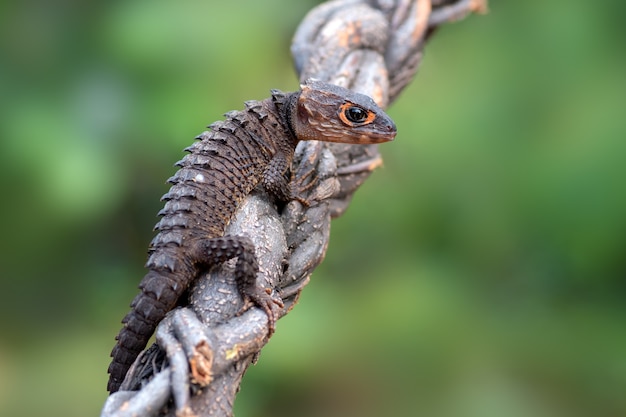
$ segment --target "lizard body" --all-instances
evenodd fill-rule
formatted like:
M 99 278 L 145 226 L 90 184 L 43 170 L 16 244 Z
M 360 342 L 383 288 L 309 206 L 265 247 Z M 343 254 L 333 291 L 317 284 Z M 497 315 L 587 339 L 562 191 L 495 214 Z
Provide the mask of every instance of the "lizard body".
M 273 89 L 271 98 L 260 101 L 247 101 L 245 110 L 226 113 L 226 119 L 208 126 L 211 130 L 198 135 L 197 142 L 185 149 L 189 153 L 178 163 L 179 171 L 167 181 L 174 184 L 162 199 L 167 202 L 159 214 L 162 218 L 155 227 L 158 235 L 151 241 L 147 265 L 148 271 L 139 285 L 140 291 L 131 304 L 131 310 L 123 319 L 124 326 L 117 337 L 117 343 L 112 352 L 108 390 L 113 393 L 118 390 L 128 370 L 166 314 L 176 306 L 180 298 L 200 272 L 222 262 L 236 257 L 235 278 L 242 295 L 267 311 L 271 333 L 274 326 L 272 304 L 281 304 L 255 282 L 258 266 L 251 240 L 244 236 L 224 236 L 225 229 L 243 199 L 259 184 L 282 202 L 299 197 L 287 177 L 297 143 L 301 140 L 317 140 L 358 144 L 382 143 L 394 139 L 396 132 L 395 123 L 368 97 L 321 81 L 307 81 L 298 92 L 284 93 Z

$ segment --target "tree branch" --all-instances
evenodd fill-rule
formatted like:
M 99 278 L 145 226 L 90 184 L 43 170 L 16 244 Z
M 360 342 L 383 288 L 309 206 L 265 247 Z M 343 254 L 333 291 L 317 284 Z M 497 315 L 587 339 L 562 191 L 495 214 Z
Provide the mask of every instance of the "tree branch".
M 173 310 L 162 322 L 157 331 L 157 343 L 142 354 L 130 370 L 120 392 L 109 397 L 102 412 L 103 417 L 140 415 L 213 416 L 231 416 L 234 399 L 245 370 L 255 359 L 267 340 L 267 316 L 257 307 L 237 316 L 244 306 L 233 276 L 234 263 L 228 262 L 202 275 L 190 290 L 188 307 Z M 296 68 L 302 81 L 310 77 L 337 84 L 371 96 L 381 107 L 385 107 L 396 98 L 413 77 L 421 60 L 425 41 L 434 28 L 450 19 L 456 19 L 478 9 L 477 4 L 485 1 L 401 0 L 394 1 L 337 0 L 324 3 L 312 10 L 304 19 L 294 36 L 291 48 Z M 308 208 L 293 200 L 279 212 L 262 190 L 255 190 L 246 200 L 227 229 L 226 234 L 250 236 L 255 244 L 263 286 L 276 288 L 285 303 L 282 315 L 287 314 L 296 302 L 311 273 L 324 258 L 330 234 L 330 218 L 343 214 L 356 190 L 382 161 L 376 145 L 351 145 L 301 141 L 298 147 L 294 169 L 295 179 L 310 186 L 307 197 L 318 202 Z

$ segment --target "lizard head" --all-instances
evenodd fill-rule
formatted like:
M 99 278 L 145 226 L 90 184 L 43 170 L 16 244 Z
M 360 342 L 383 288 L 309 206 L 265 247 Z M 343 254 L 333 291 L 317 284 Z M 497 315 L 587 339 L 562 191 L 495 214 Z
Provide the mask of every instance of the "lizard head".
M 396 126 L 389 116 L 369 97 L 338 86 L 315 80 L 307 80 L 301 88 L 291 119 L 293 130 L 299 140 L 317 140 L 355 144 L 373 144 L 387 142 L 393 140 L 396 135 Z

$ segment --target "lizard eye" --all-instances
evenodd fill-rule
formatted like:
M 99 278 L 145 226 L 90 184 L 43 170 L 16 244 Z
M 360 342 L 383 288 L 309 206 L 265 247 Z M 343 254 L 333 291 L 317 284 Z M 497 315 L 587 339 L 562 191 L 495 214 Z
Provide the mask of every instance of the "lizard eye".
M 349 126 L 359 125 L 369 123 L 375 119 L 375 113 L 371 111 L 366 110 L 358 106 L 351 103 L 346 103 L 341 106 L 339 116 L 344 123 Z
M 362 109 L 358 107 L 353 106 L 346 109 L 345 112 L 346 118 L 350 121 L 356 123 L 360 123 L 366 120 L 367 116 L 367 112 Z

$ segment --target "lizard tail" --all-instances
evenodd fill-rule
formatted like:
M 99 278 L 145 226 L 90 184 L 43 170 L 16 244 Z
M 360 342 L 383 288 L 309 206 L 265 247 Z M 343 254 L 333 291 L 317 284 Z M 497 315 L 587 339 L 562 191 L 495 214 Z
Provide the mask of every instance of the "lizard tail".
M 131 310 L 122 321 L 124 325 L 116 338 L 117 342 L 111 353 L 112 361 L 108 368 L 109 378 L 107 389 L 110 393 L 118 391 L 129 369 L 138 356 L 145 347 L 160 321 L 164 318 L 166 314 L 176 306 L 177 301 L 187 287 L 176 283 L 163 272 L 151 270 L 146 275 L 140 285 L 141 291 L 131 303 Z

